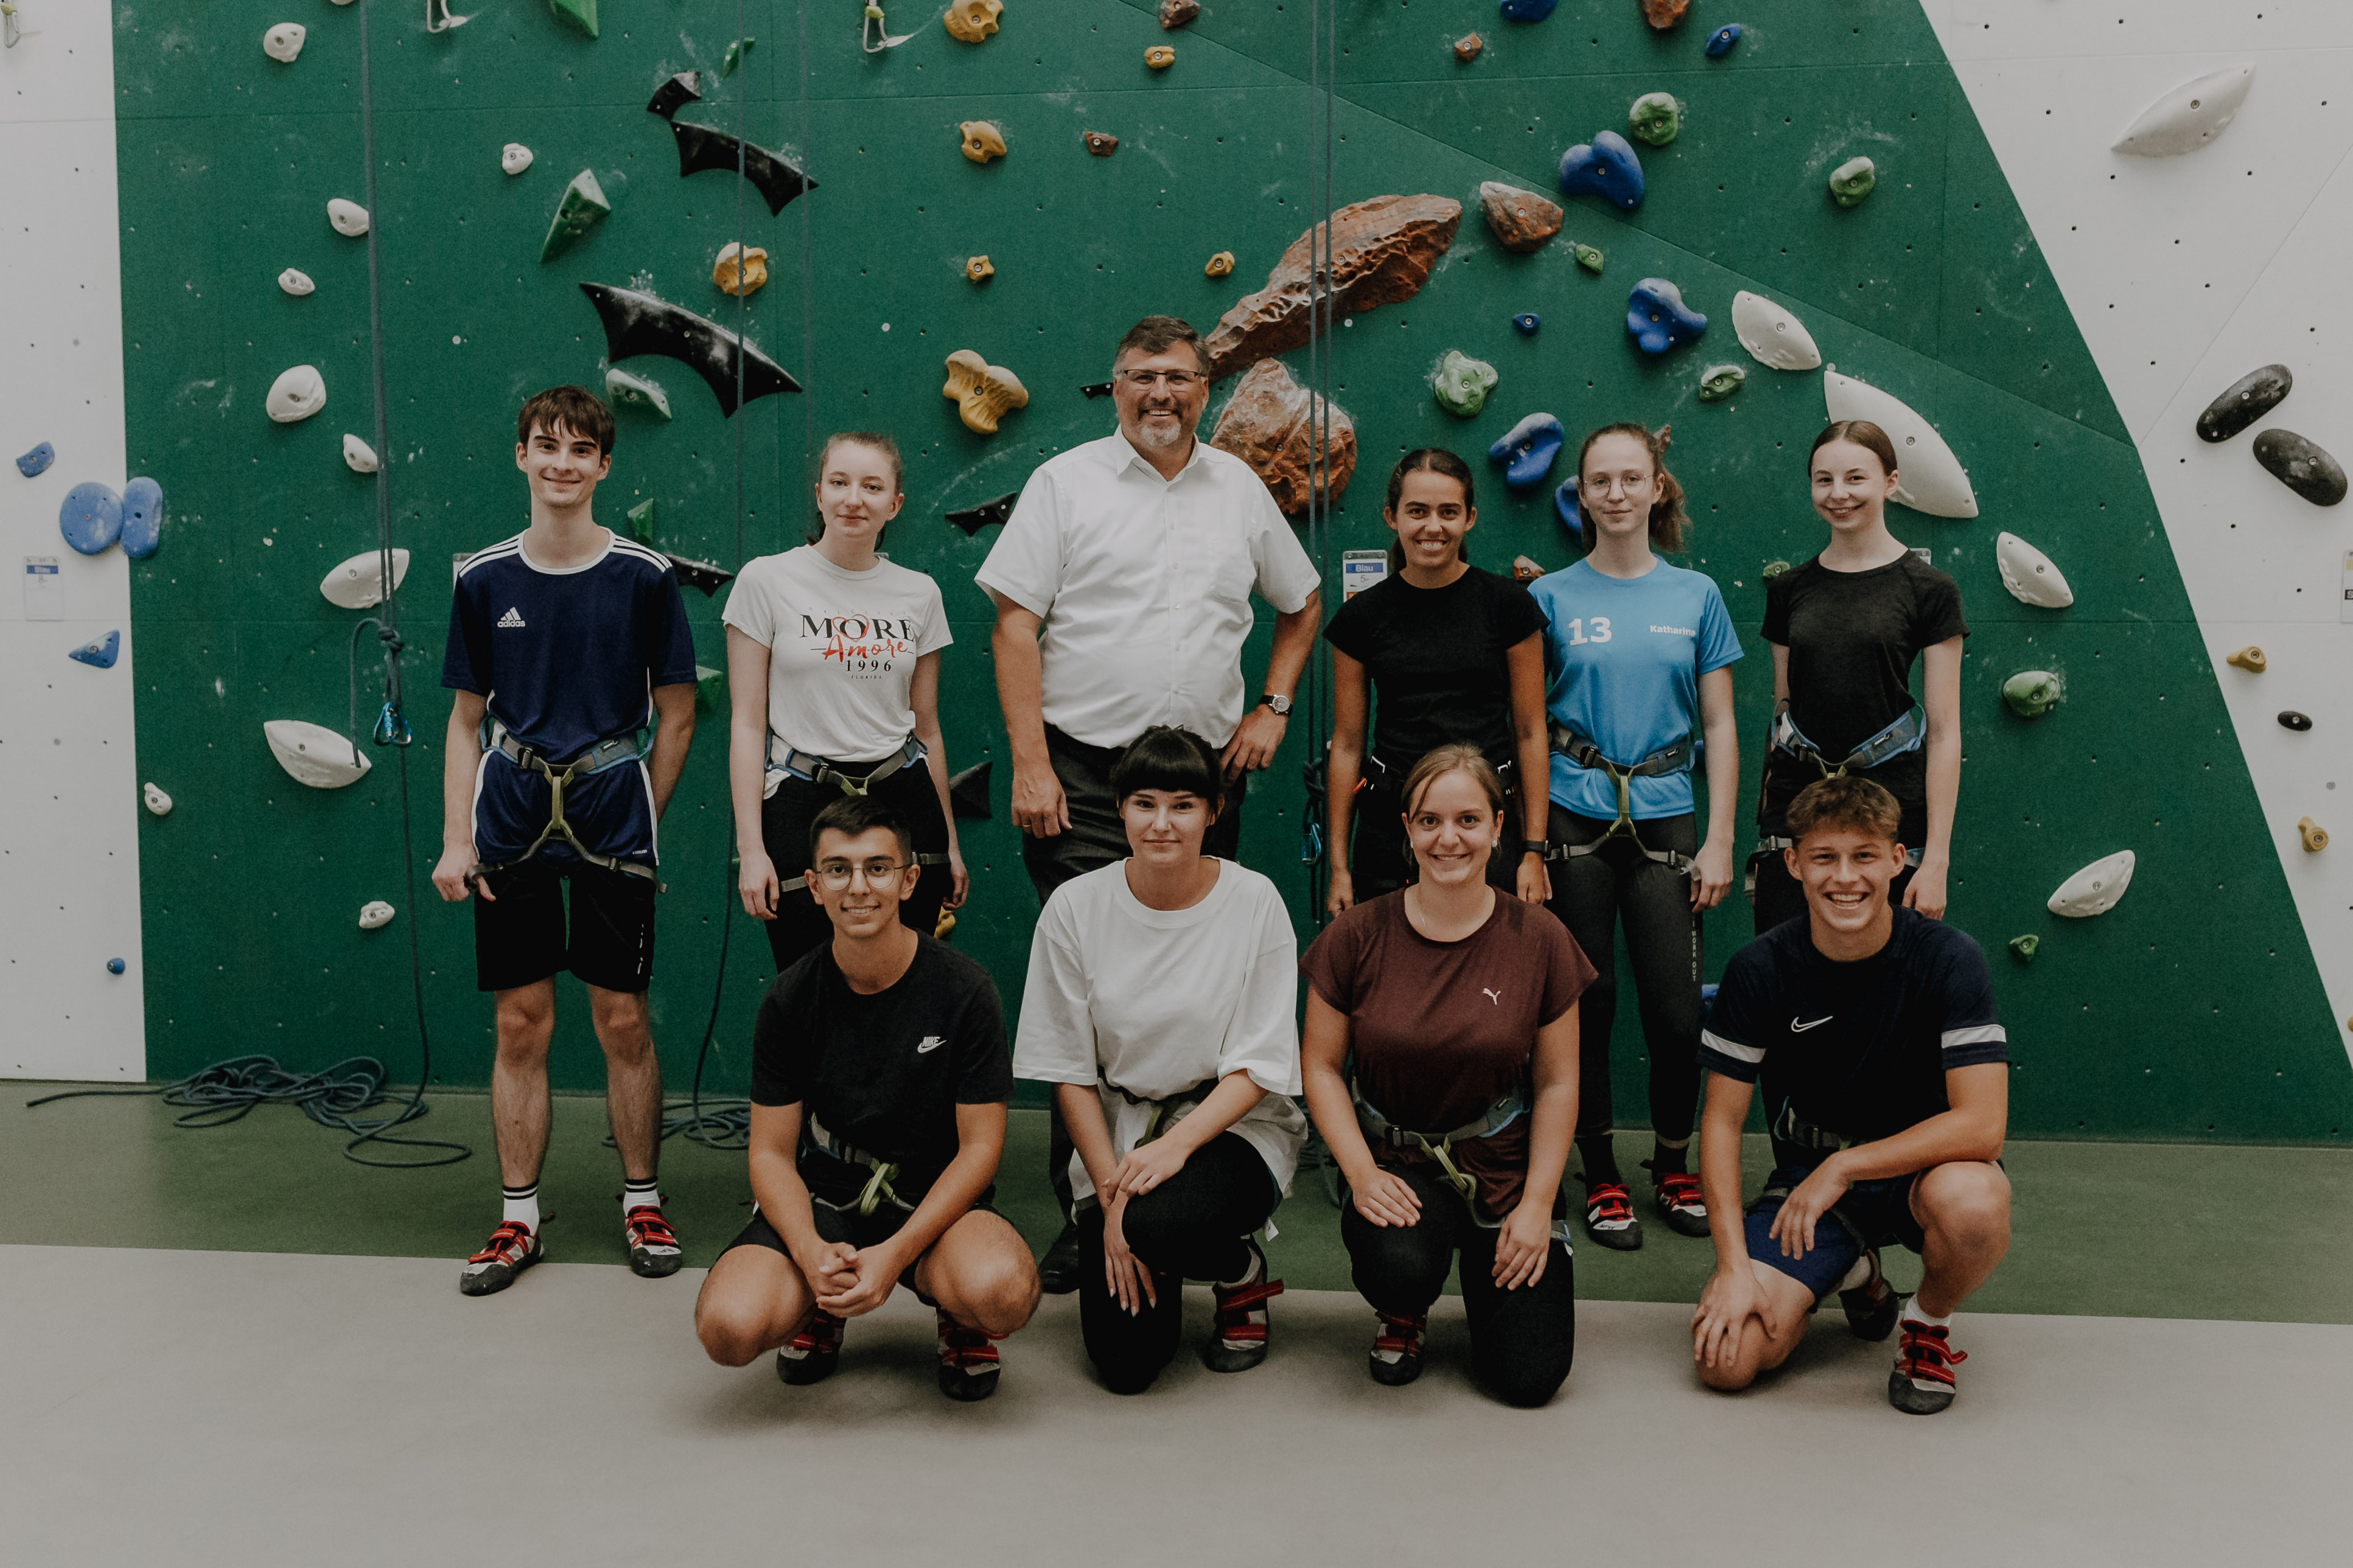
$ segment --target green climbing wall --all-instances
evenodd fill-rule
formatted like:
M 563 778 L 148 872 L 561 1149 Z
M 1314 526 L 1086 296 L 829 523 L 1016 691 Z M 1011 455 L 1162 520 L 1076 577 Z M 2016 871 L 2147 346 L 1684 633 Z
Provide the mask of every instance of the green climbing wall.
M 1768 691 L 1759 567 L 1819 547 L 1801 458 L 1824 413 L 1820 374 L 1766 371 L 1737 351 L 1727 310 L 1744 286 L 1788 304 L 1834 363 L 1926 413 L 1970 468 L 1983 515 L 1967 523 L 1895 513 L 1895 530 L 1959 579 L 1973 626 L 1963 686 L 1967 753 L 1951 915 L 1991 951 L 2017 1058 L 2012 1123 L 2021 1133 L 2338 1141 L 2353 1127 L 2353 1082 L 2135 451 L 1916 0 L 1703 0 L 1679 32 L 1651 34 L 1633 0 L 1570 0 L 1541 25 L 1502 24 L 1489 0 L 1332 0 L 1339 11 L 1338 200 L 1426 190 L 1466 204 L 1456 245 L 1417 299 L 1360 316 L 1338 331 L 1335 397 L 1356 421 L 1361 467 L 1330 543 L 1338 550 L 1380 544 L 1379 486 L 1396 452 L 1430 443 L 1476 455 L 1525 413 L 1671 423 L 1698 527 L 1690 561 L 1718 579 L 1752 655 L 1736 671 L 1745 738 L 1761 734 Z M 681 364 L 632 360 L 670 390 L 676 423 L 626 417 L 600 516 L 657 497 L 666 548 L 728 563 L 750 554 L 798 542 L 812 438 L 841 426 L 893 430 L 909 454 L 908 504 L 886 548 L 941 580 L 957 631 L 942 703 L 954 767 L 1001 752 L 977 567 L 994 535 L 967 540 L 939 515 L 1015 489 L 1042 457 L 1109 430 L 1109 408 L 1079 395 L 1136 315 L 1172 310 L 1207 330 L 1305 226 L 1314 127 L 1305 0 L 1221 0 L 1187 30 L 1164 36 L 1146 0 L 1009 0 L 998 36 L 967 47 L 912 0 L 890 6 L 903 47 L 862 55 L 853 4 L 744 0 L 748 64 L 720 79 L 734 0 L 606 0 L 601 39 L 581 37 L 534 0 L 480 0 L 469 26 L 431 37 L 410 5 L 375 5 L 374 55 L 395 527 L 417 564 L 400 601 L 417 736 L 406 779 L 421 879 L 437 847 L 448 559 L 517 531 L 526 519 L 507 433 L 519 398 L 554 381 L 599 382 L 603 340 L 578 282 L 637 283 L 732 323 L 709 267 L 738 225 L 730 175 L 678 177 L 670 133 L 642 105 L 670 72 L 702 68 L 706 100 L 681 115 L 802 152 L 820 188 L 774 217 L 747 195 L 741 233 L 770 252 L 772 282 L 747 305 L 751 336 L 810 389 L 755 403 L 731 423 Z M 261 55 L 266 6 L 218 0 L 201 29 L 120 6 L 116 54 L 132 470 L 162 477 L 174 510 L 164 552 L 133 569 L 142 766 L 180 805 L 142 824 L 150 1073 L 171 1077 L 248 1049 L 311 1066 L 364 1051 L 412 1071 L 405 930 L 357 931 L 359 903 L 389 897 L 421 934 L 440 1081 L 484 1082 L 491 1041 L 463 911 L 404 900 L 395 753 L 352 789 L 307 791 L 274 764 L 259 727 L 274 717 L 342 723 L 352 622 L 315 591 L 327 566 L 374 543 L 372 488 L 340 462 L 341 432 L 369 430 L 365 250 L 326 225 L 326 199 L 362 195 L 355 7 L 320 9 L 295 66 Z M 729 882 L 723 720 L 707 717 L 668 822 L 655 1012 L 672 1084 L 683 1084 L 712 1000 Z M 1501 178 L 1549 193 L 1558 156 L 1656 89 L 1685 102 L 1681 139 L 1643 154 L 1650 196 L 1635 214 L 1574 201 L 1562 238 L 1532 258 L 1504 254 L 1477 216 L 1477 184 Z M 1003 818 L 963 826 L 976 892 L 957 935 L 1017 1002 L 1034 903 Z M 1244 858 L 1278 878 L 1313 933 L 1298 845 L 1303 732 L 1252 795 Z M 1033 400 L 988 440 L 966 432 L 939 394 L 942 358 L 967 347 L 1023 376 Z M 1514 500 L 1492 483 L 1473 547 L 1484 563 L 1573 559 L 1544 495 Z M 1715 322 L 1699 345 L 1647 359 L 1622 331 L 1627 288 L 1667 276 Z M 765 946 L 737 913 L 710 1086 L 739 1089 Z M 2029 609 L 2000 589 L 1991 540 L 2009 526 L 2051 552 L 2078 592 L 2069 611 Z M 2141 868 L 2122 906 L 2090 922 L 2049 917 L 2042 901 L 2077 866 L 2129 846 Z M 1431 404 L 1423 378 L 1450 347 L 1493 362 L 1503 381 L 1480 418 L 1458 422 Z M 614 201 L 614 216 L 551 265 L 537 251 L 564 182 L 585 166 Z M 325 372 L 327 411 L 288 427 L 260 413 L 270 379 L 299 362 Z M 2001 708 L 2000 680 L 2040 664 L 2065 668 L 2067 705 L 2030 725 Z M 601 1070 L 575 994 L 560 1034 L 557 1080 L 592 1086 Z M 1878 191 L 1853 212 L 1825 199 L 1827 170 L 1857 152 L 1877 160 Z M 1011 153 L 986 168 L 958 155 L 957 124 L 998 123 Z M 1629 1006 L 1619 1043 L 1620 1104 L 1640 1108 L 1642 1063 Z M 1730 403 L 1695 402 L 1702 367 L 1730 361 L 1750 373 Z M 1737 900 L 1709 921 L 1712 970 L 1747 935 Z M 723 663 L 717 603 L 689 593 L 701 658 Z M 1725 59 L 1703 58 L 1705 30 L 1737 18 L 1748 35 Z M 2045 939 L 2031 969 L 2000 951 L 2027 931 Z M 1571 239 L 1608 253 L 1599 279 L 1572 265 Z M 1447 45 L 1475 26 L 1489 47 L 1463 67 Z M 320 285 L 298 300 L 273 281 L 290 265 Z M 498 167 L 508 141 L 537 154 L 520 178 Z M 1122 139 L 1109 160 L 1083 152 L 1082 129 Z M 992 283 L 964 280 L 973 253 L 995 258 Z M 1201 276 L 1217 249 L 1238 257 L 1231 279 Z M 1178 59 L 1155 74 L 1142 55 L 1165 41 Z

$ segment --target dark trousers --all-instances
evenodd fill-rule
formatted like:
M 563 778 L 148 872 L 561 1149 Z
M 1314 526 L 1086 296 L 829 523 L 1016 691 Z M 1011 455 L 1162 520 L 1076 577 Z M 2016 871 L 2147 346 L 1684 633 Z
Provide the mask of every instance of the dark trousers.
M 1391 1168 L 1412 1186 L 1421 1204 L 1419 1221 L 1411 1226 L 1376 1226 L 1349 1204 L 1342 1209 L 1341 1234 L 1351 1258 L 1353 1283 L 1376 1310 L 1400 1318 L 1421 1318 L 1440 1296 L 1457 1252 L 1461 1255 L 1460 1278 L 1476 1375 L 1486 1390 L 1506 1404 L 1525 1407 L 1542 1405 L 1553 1396 L 1570 1371 L 1574 1354 L 1575 1314 L 1572 1259 L 1567 1244 L 1552 1240 L 1542 1277 L 1535 1284 L 1504 1290 L 1492 1276 L 1499 1231 L 1476 1225 L 1468 1203 L 1430 1166 L 1414 1165 Z
M 1356 797 L 1351 817 L 1350 874 L 1356 902 L 1363 902 L 1418 881 L 1419 870 L 1408 847 L 1401 821 L 1403 771 L 1380 768 L 1367 760 L 1366 783 Z M 1508 794 L 1495 853 L 1487 868 L 1487 882 L 1505 892 L 1516 891 L 1516 873 L 1522 858 L 1522 836 L 1516 795 Z M 1509 793 L 1512 789 L 1514 769 L 1498 770 Z
M 1672 1142 L 1690 1138 L 1701 1081 L 1697 1058 L 1701 1023 L 1702 934 L 1700 920 L 1691 905 L 1692 880 L 1621 838 L 1588 856 L 1549 863 L 1554 897 L 1547 907 L 1561 920 L 1599 973 L 1578 1002 L 1580 1047 L 1578 1138 L 1598 1137 L 1612 1131 L 1614 1115 L 1609 1058 L 1616 1007 L 1615 930 L 1622 917 L 1650 1067 L 1650 1113 L 1654 1132 Z M 1641 845 L 1690 856 L 1697 849 L 1695 817 L 1684 815 L 1634 823 Z M 1584 844 L 1600 837 L 1612 824 L 1554 806 L 1547 833 L 1554 843 Z
M 1184 1279 L 1232 1280 L 1250 1264 L 1244 1238 L 1265 1224 L 1280 1199 L 1280 1190 L 1259 1151 L 1231 1131 L 1221 1133 L 1195 1152 L 1178 1173 L 1154 1190 L 1127 1201 L 1121 1226 L 1130 1251 L 1153 1270 L 1158 1301 L 1132 1315 L 1122 1309 L 1107 1286 L 1103 1208 L 1091 1200 L 1080 1213 L 1083 1262 L 1079 1291 L 1084 1345 L 1103 1384 L 1115 1394 L 1135 1394 L 1146 1390 L 1177 1351 L 1181 1331 L 1181 1286 Z
M 810 825 L 825 807 L 845 797 L 839 784 L 813 783 L 786 774 L 762 806 L 763 841 L 781 884 L 805 875 L 810 868 Z M 919 761 L 870 785 L 870 796 L 890 805 L 907 819 L 919 855 L 945 855 L 949 846 L 948 824 L 927 762 Z M 780 893 L 776 920 L 763 922 L 777 973 L 831 938 L 831 921 L 806 888 Z M 950 866 L 924 866 L 914 894 L 900 905 L 902 923 L 925 935 L 932 935 L 954 879 Z

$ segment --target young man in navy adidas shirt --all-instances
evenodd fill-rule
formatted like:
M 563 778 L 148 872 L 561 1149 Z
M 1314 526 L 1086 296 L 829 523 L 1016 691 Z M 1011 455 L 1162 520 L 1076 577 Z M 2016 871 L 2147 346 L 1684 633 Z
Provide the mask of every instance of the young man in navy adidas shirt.
M 1760 935 L 1729 961 L 1702 1037 L 1700 1059 L 1708 1075 L 1701 1135 L 1701 1177 L 1718 1260 L 1694 1316 L 1694 1358 L 1704 1384 L 1737 1391 L 1790 1355 L 1815 1305 L 1835 1290 L 1856 1335 L 1878 1342 L 1897 1326 L 1900 1302 L 1880 1272 L 1879 1248 L 1894 1240 L 1921 1254 L 1926 1269 L 1919 1292 L 1902 1307 L 1900 1348 L 1887 1384 L 1889 1403 L 1905 1413 L 1932 1414 L 1949 1406 L 1957 1390 L 1949 1317 L 1990 1275 L 2009 1247 L 2010 1192 L 1999 1161 L 2006 1132 L 2008 1053 L 1982 951 L 1965 932 L 1888 902 L 1888 885 L 1905 865 L 1896 801 L 1882 785 L 1852 774 L 1810 784 L 1789 805 L 1787 868 L 1805 891 L 1808 914 Z M 1759 1198 L 1741 1215 L 1741 1127 L 1760 1080 L 1776 1165 Z
M 595 523 L 592 495 L 610 469 L 614 421 L 601 401 L 577 386 L 537 393 L 518 416 L 516 459 L 532 496 L 529 528 L 468 558 L 459 570 L 442 680 L 456 694 L 446 736 L 444 849 L 433 879 L 445 900 L 474 900 L 478 986 L 496 995 L 492 1108 L 504 1194 L 503 1221 L 460 1272 L 464 1294 L 495 1293 L 543 1256 L 536 1186 L 552 1120 L 546 1063 L 554 1020 L 554 973 L 568 969 L 587 985 L 594 1027 L 606 1057 L 611 1130 L 622 1161 L 624 1238 L 632 1269 L 651 1279 L 677 1272 L 681 1258 L 656 1185 L 662 1095 L 647 1003 L 653 949 L 658 821 L 679 779 L 692 732 L 695 656 L 675 571 L 667 558 Z

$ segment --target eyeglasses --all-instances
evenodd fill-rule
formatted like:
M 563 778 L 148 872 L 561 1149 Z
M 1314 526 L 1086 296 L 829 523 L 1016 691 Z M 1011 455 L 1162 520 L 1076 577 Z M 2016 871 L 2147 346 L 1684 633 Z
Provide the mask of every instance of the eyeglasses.
M 854 879 L 861 875 L 870 886 L 880 886 L 905 868 L 902 863 L 892 860 L 876 858 L 854 865 L 845 861 L 828 861 L 818 867 L 814 874 L 828 890 L 839 891 L 849 887 Z
M 1120 378 L 1138 391 L 1149 391 L 1158 383 L 1165 382 L 1173 393 L 1184 394 L 1205 383 L 1205 378 L 1196 374 L 1178 371 L 1159 372 L 1137 370 L 1119 373 Z

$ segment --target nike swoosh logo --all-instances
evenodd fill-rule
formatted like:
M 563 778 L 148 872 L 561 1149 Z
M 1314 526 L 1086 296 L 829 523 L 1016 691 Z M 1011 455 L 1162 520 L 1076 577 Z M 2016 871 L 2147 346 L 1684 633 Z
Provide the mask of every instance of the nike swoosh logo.
M 923 1038 L 916 1047 L 918 1054 L 928 1053 L 936 1049 L 945 1043 L 942 1037 L 931 1036 Z
M 1803 1032 L 1831 1021 L 1834 1016 L 1826 1016 L 1821 1018 L 1801 1022 L 1793 1018 L 1789 1026 L 1790 1032 Z

